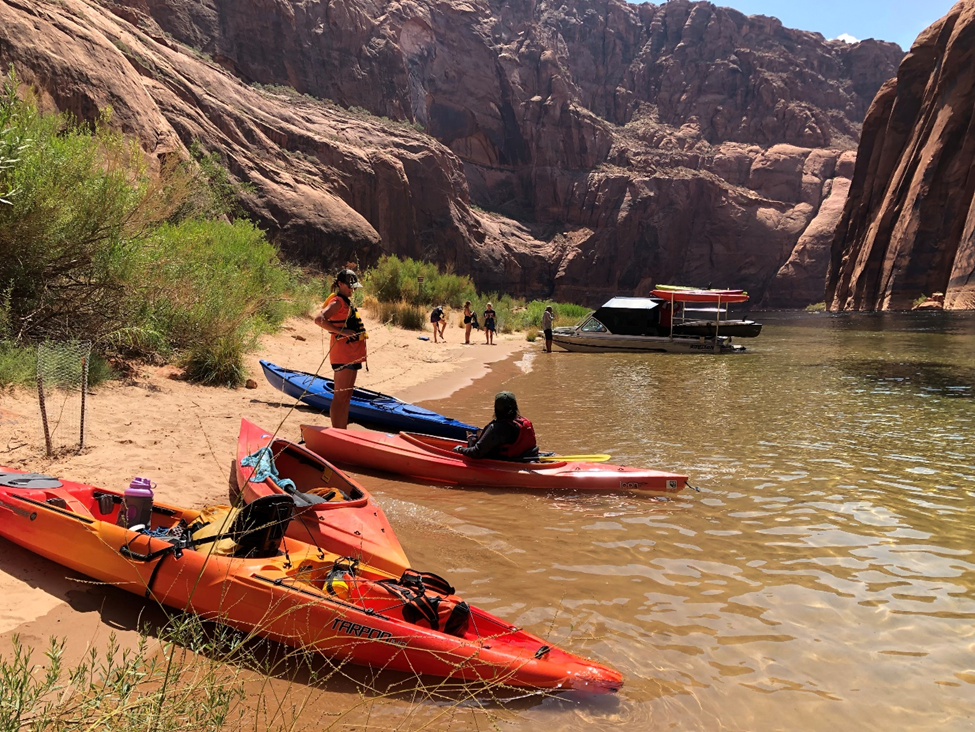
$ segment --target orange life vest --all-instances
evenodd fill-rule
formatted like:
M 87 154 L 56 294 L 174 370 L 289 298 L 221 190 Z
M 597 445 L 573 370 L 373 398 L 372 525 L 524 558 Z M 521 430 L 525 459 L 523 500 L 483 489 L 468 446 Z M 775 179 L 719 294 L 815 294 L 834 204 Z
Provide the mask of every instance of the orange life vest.
M 526 418 L 520 416 L 511 421 L 519 427 L 519 431 L 518 436 L 514 442 L 503 446 L 499 449 L 498 454 L 505 458 L 518 458 L 524 455 L 528 451 L 537 447 L 536 436 L 532 423 Z
M 359 317 L 355 307 L 349 299 L 337 293 L 332 293 L 322 305 L 323 311 L 333 300 L 338 299 L 341 304 L 328 320 L 334 327 L 353 330 L 357 334 L 352 337 L 341 336 L 331 333 L 331 339 L 329 357 L 331 363 L 338 364 L 363 363 L 366 359 L 366 345 L 365 341 L 368 337 L 363 322 Z

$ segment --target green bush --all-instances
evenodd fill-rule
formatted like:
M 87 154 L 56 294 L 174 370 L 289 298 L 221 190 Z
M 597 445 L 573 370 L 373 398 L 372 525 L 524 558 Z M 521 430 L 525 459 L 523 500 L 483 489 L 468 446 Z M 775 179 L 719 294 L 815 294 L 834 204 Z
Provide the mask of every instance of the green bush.
M 255 346 L 258 337 L 277 328 L 288 316 L 307 311 L 315 294 L 313 284 L 299 284 L 299 273 L 282 265 L 275 250 L 256 226 L 246 221 L 232 222 L 187 220 L 175 225 L 163 224 L 153 232 L 142 251 L 142 268 L 138 324 L 148 332 L 156 332 L 178 354 L 190 377 L 203 383 L 237 385 L 245 379 L 243 356 Z M 298 292 L 298 297 L 285 297 Z
M 36 378 L 36 350 L 20 346 L 11 341 L 0 341 L 0 387 L 10 385 L 24 385 L 34 382 Z
M 362 278 L 370 302 L 368 307 L 382 322 L 402 325 L 400 311 L 407 304 L 429 308 L 437 304 L 461 309 L 465 300 L 470 300 L 479 320 L 483 322 L 483 310 L 490 301 L 497 314 L 497 332 L 504 333 L 540 328 L 542 315 L 547 305 L 552 305 L 555 318 L 554 325 L 574 325 L 591 311 L 585 306 L 547 301 L 532 301 L 528 303 L 505 294 L 495 292 L 478 294 L 469 278 L 439 271 L 436 265 L 409 259 L 400 259 L 393 255 L 384 255 L 375 266 L 365 271 Z M 425 326 L 427 312 L 421 310 L 415 330 Z M 421 289 L 418 285 L 417 276 L 425 277 Z M 379 304 L 373 305 L 370 298 L 374 298 Z
M 192 377 L 206 383 L 239 384 L 243 377 L 243 356 L 260 334 L 277 328 L 288 315 L 307 312 L 320 282 L 309 282 L 296 269 L 285 266 L 259 229 L 245 220 L 226 221 L 241 212 L 234 205 L 239 189 L 213 155 L 192 146 L 197 161 L 170 161 L 153 174 L 136 142 L 109 128 L 110 110 L 93 126 L 78 124 L 66 114 L 40 115 L 29 93 L 20 99 L 17 79 L 11 71 L 0 94 L 0 242 L 16 243 L 18 256 L 0 256 L 0 337 L 21 346 L 38 341 L 92 339 L 101 353 L 183 361 Z
M 371 268 L 365 271 L 362 278 L 364 286 L 369 295 L 382 302 L 409 302 L 415 305 L 444 305 L 461 308 L 465 299 L 473 299 L 475 289 L 469 277 L 456 275 L 449 272 L 441 273 L 437 265 L 410 259 L 401 259 L 392 255 L 385 255 Z M 422 284 L 416 280 L 421 276 L 425 279 Z
M 366 303 L 365 308 L 382 323 L 401 327 L 408 330 L 424 330 L 427 314 L 425 309 L 408 302 L 386 302 L 370 299 Z

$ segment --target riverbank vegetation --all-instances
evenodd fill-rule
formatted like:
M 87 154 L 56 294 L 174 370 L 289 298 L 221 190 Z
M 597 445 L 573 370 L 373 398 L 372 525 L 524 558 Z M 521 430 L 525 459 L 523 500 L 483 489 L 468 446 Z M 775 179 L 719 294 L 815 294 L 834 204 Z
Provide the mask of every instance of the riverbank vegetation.
M 429 321 L 429 312 L 436 304 L 458 311 L 462 310 L 465 301 L 471 301 L 473 310 L 480 316 L 489 302 L 497 313 L 497 331 L 504 333 L 526 331 L 528 339 L 533 339 L 541 325 L 542 315 L 546 306 L 552 305 L 556 325 L 573 325 L 588 313 L 589 309 L 583 306 L 546 300 L 527 301 L 496 292 L 478 293 L 470 277 L 457 275 L 450 271 L 442 272 L 436 264 L 386 255 L 363 273 L 364 292 L 363 305 L 371 314 L 382 322 L 414 330 L 422 330 Z
M 149 730 L 153 732 L 211 732 L 246 729 L 289 730 L 304 728 L 309 716 L 322 732 L 369 724 L 385 707 L 396 703 L 399 730 L 427 729 L 446 715 L 456 723 L 458 716 L 468 715 L 472 728 L 493 727 L 513 716 L 498 699 L 499 693 L 511 693 L 500 685 L 468 685 L 461 682 L 432 681 L 418 677 L 406 692 L 402 680 L 385 689 L 376 676 L 339 661 L 329 661 L 308 649 L 292 649 L 197 617 L 175 613 L 160 627 L 144 627 L 133 645 L 125 648 L 113 635 L 102 650 L 91 648 L 78 662 L 69 662 L 65 639 L 50 638 L 46 649 L 33 648 L 14 635 L 9 652 L 0 656 L 0 731 L 64 732 Z M 333 687 L 346 686 L 350 680 L 359 688 L 337 711 L 328 699 Z
M 87 340 L 100 356 L 177 362 L 185 367 L 189 377 L 203 383 L 236 385 L 243 379 L 242 356 L 260 334 L 277 327 L 288 315 L 306 312 L 320 287 L 280 260 L 276 250 L 253 223 L 238 218 L 237 195 L 224 170 L 204 151 L 196 150 L 197 160 L 151 161 L 142 152 L 135 141 L 110 128 L 110 110 L 94 125 L 81 124 L 66 114 L 42 114 L 11 71 L 0 90 L 0 242 L 5 252 L 0 258 L 0 384 L 23 382 L 30 371 L 30 352 L 35 344 L 48 340 Z

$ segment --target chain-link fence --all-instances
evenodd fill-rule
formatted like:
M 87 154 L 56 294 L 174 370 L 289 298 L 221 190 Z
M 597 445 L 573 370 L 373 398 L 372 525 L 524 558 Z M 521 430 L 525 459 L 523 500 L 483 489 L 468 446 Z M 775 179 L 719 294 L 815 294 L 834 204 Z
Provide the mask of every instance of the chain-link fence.
M 48 342 L 38 345 L 37 362 L 37 381 L 42 433 L 47 455 L 65 451 L 79 451 L 85 447 L 86 413 L 86 402 L 91 346 L 91 342 Z

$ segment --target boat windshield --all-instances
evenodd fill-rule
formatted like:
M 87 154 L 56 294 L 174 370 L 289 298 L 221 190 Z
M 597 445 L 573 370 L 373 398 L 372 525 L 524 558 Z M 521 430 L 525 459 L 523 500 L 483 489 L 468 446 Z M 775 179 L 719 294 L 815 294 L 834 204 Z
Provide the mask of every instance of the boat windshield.
M 586 332 L 607 332 L 607 328 L 594 317 L 590 317 L 584 322 L 580 328 L 581 331 Z

